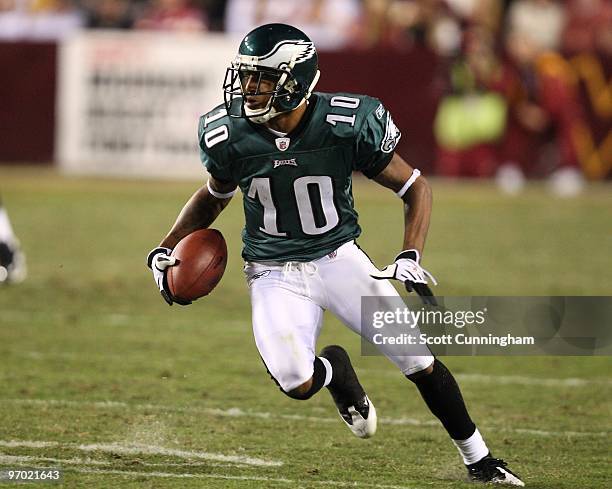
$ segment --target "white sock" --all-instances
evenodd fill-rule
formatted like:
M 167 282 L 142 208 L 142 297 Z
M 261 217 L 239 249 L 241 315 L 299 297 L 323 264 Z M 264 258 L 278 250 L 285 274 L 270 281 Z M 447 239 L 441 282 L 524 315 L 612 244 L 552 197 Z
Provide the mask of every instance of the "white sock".
M 318 357 L 324 365 L 326 370 L 326 374 L 325 379 L 323 386 L 324 387 L 328 386 L 332 379 L 333 370 L 331 364 L 326 358 L 322 357 Z
M 16 239 L 8 217 L 8 215 L 4 207 L 0 206 L 0 242 L 6 242 L 10 244 L 14 243 Z
M 490 452 L 477 428 L 474 433 L 467 440 L 452 440 L 459 451 L 463 459 L 465 465 L 469 465 L 477 462 L 486 456 Z

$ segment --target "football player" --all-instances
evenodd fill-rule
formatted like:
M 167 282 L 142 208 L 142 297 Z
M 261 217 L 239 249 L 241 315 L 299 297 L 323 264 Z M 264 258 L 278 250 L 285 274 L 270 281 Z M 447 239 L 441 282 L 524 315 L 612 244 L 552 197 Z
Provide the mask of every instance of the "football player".
M 27 274 L 25 256 L 21 249 L 10 222 L 8 214 L 0 198 L 0 285 L 5 284 L 22 282 L 25 279 Z
M 284 24 L 268 24 L 255 29 L 242 40 L 236 58 L 227 70 L 224 88 L 225 102 L 199 119 L 200 157 L 210 176 L 206 184 L 196 192 L 185 205 L 168 234 L 146 259 L 164 299 L 170 304 L 177 301 L 167 288 L 166 272 L 176 262 L 170 253 L 179 240 L 197 229 L 209 227 L 241 187 L 244 208 L 243 255 L 252 304 L 252 319 L 255 341 L 266 368 L 284 394 L 294 399 L 307 400 L 326 386 L 344 422 L 358 437 L 371 437 L 376 429 L 376 410 L 357 377 L 346 351 L 338 345 L 326 346 L 317 356 L 316 347 L 324 310 L 330 310 L 349 328 L 361 335 L 361 298 L 376 295 L 384 304 L 399 295 L 388 279 L 400 280 L 427 303 L 437 303 L 427 282 L 435 280 L 420 264 L 430 219 L 432 200 L 431 188 L 421 174 L 394 152 L 401 135 L 390 114 L 378 100 L 364 95 L 313 92 L 319 77 L 316 47 L 302 31 Z M 433 414 L 437 416 L 460 452 L 472 480 L 523 486 L 523 482 L 499 459 L 493 457 L 469 415 L 458 386 L 450 371 L 424 346 L 413 349 L 411 356 L 399 356 L 382 344 L 381 351 L 415 384 Z M 358 171 L 396 193 L 405 208 L 404 246 L 393 263 L 380 272 L 355 242 L 360 233 L 351 188 L 352 171 Z

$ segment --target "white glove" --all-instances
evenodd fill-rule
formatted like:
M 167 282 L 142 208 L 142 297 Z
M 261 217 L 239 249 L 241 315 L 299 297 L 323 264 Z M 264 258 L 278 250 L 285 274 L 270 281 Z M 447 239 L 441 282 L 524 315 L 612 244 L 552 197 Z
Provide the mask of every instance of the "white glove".
M 175 297 L 173 297 L 169 290 L 167 282 L 167 268 L 178 264 L 179 260 L 171 256 L 172 250 L 168 248 L 160 247 L 154 249 L 148 254 L 147 261 L 148 267 L 152 270 L 154 279 L 159 289 L 162 296 L 167 303 L 171 305 L 175 302 L 181 305 L 187 305 L 192 303 L 189 301 L 184 301 Z
M 430 272 L 420 266 L 420 256 L 418 250 L 413 249 L 403 251 L 396 257 L 394 263 L 371 275 L 374 279 L 394 279 L 403 281 L 408 292 L 415 291 L 421 298 L 424 303 L 438 306 L 437 301 L 428 285 L 428 278 L 435 285 L 437 285 L 437 281 Z

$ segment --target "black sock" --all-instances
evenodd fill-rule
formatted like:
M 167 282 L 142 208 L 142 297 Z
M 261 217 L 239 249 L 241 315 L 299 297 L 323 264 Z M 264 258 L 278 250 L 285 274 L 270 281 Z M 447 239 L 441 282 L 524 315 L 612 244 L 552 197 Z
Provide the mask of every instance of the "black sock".
M 328 387 L 331 389 L 342 389 L 346 383 L 347 361 L 349 361 L 346 353 L 343 348 L 336 345 L 330 345 L 321 350 L 320 356 L 328 360 L 332 368 L 333 375 Z
M 430 410 L 442 423 L 452 439 L 457 440 L 466 440 L 474 433 L 476 428 L 468 413 L 458 385 L 451 373 L 440 360 L 435 359 L 432 373 L 420 377 L 413 381 L 416 385 Z
M 356 400 L 361 400 L 365 395 L 363 388 L 358 380 L 351 363 L 347 352 L 341 347 L 337 345 L 329 345 L 322 349 L 320 356 L 328 360 L 332 368 L 333 373 L 328 388 L 337 406 L 346 405 L 353 405 Z

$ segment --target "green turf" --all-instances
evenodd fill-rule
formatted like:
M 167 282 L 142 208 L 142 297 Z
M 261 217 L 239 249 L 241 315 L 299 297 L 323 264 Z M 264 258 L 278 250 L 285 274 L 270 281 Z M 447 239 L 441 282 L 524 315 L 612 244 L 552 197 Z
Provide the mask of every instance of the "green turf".
M 265 373 L 251 337 L 249 300 L 241 271 L 239 232 L 243 224 L 239 195 L 216 224 L 229 240 L 230 258 L 226 276 L 212 295 L 187 308 L 165 306 L 143 261 L 149 249 L 156 245 L 198 183 L 152 182 L 62 178 L 47 170 L 0 168 L 0 191 L 28 257 L 29 277 L 21 286 L 0 288 L 0 466 L 61 466 L 66 470 L 64 487 L 159 487 L 290 488 L 360 487 L 467 488 L 458 455 L 441 428 L 435 424 L 414 388 L 383 358 L 359 357 L 359 340 L 332 317 L 327 317 L 320 343 L 338 342 L 346 346 L 382 419 L 375 439 L 355 439 L 341 423 L 325 391 L 308 402 L 293 401 L 281 395 Z M 519 198 L 502 197 L 490 185 L 434 181 L 434 214 L 424 261 L 440 282 L 439 295 L 612 295 L 610 266 L 612 198 L 611 186 L 595 186 L 579 199 L 562 200 L 551 197 L 542 186 L 532 186 Z M 445 358 L 458 377 L 471 412 L 496 455 L 506 458 L 533 488 L 610 488 L 611 361 L 607 358 L 537 357 Z M 354 187 L 364 233 L 360 243 L 380 266 L 391 260 L 401 245 L 403 210 L 390 192 L 360 179 Z M 235 463 L 200 458 L 184 453 L 125 453 L 120 447 L 158 447 L 282 462 L 282 466 Z M 10 446 L 9 441 L 54 442 L 53 446 Z M 562 381 L 569 378 L 578 379 L 574 386 Z

